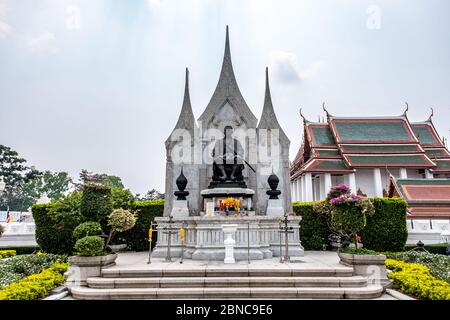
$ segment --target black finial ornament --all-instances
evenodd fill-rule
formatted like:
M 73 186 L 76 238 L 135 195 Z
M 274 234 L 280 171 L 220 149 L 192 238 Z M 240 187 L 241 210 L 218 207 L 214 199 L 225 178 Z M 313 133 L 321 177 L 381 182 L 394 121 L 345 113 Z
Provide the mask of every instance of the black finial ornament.
M 268 183 L 271 189 L 272 190 L 269 190 L 265 193 L 268 194 L 270 196 L 269 199 L 278 199 L 278 197 L 281 193 L 281 191 L 277 189 L 279 182 L 279 178 L 273 172 L 268 178 Z
M 188 191 L 185 191 L 188 181 L 186 177 L 184 176 L 183 172 L 183 168 L 181 168 L 181 171 L 179 176 L 176 180 L 176 184 L 178 188 L 178 191 L 176 191 L 175 190 L 174 195 L 177 196 L 177 200 L 186 200 L 186 196 L 190 194 L 189 193 Z

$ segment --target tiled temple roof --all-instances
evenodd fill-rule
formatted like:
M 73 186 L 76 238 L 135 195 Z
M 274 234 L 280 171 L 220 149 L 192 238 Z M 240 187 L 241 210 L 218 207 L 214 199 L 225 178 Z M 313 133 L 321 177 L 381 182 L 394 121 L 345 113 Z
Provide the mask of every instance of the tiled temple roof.
M 357 168 L 404 168 L 429 169 L 436 173 L 450 173 L 450 153 L 440 139 L 430 117 L 427 121 L 418 123 L 411 123 L 405 113 L 401 116 L 383 117 L 334 117 L 327 112 L 327 122 L 310 122 L 304 118 L 304 141 L 291 166 L 291 180 L 306 172 L 316 173 L 325 172 L 340 173 L 345 172 L 350 172 Z M 327 168 L 326 172 L 323 168 Z
M 442 218 L 450 218 L 450 179 L 396 179 L 391 176 L 389 191 L 389 197 L 399 197 L 404 199 L 408 203 L 408 207 L 413 217 Z

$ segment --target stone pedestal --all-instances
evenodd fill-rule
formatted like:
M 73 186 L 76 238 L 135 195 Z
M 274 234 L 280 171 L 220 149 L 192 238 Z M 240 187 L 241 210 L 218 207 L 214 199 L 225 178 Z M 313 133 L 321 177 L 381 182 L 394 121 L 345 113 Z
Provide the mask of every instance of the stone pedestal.
M 222 228 L 222 224 L 237 224 L 235 236 L 234 257 L 236 261 L 247 260 L 249 255 L 250 260 L 260 260 L 279 256 L 280 252 L 280 248 L 279 217 L 258 216 L 238 217 L 230 217 L 216 216 L 212 217 L 202 216 L 191 216 L 186 218 L 174 218 L 173 228 L 180 228 L 183 223 L 185 224 L 185 238 L 184 247 L 181 251 L 181 242 L 179 238 L 179 233 L 172 234 L 171 243 L 171 253 L 172 257 L 180 257 L 183 250 L 183 258 L 195 260 L 208 260 L 223 261 L 225 257 L 224 234 Z M 294 233 L 289 234 L 289 255 L 292 257 L 298 257 L 303 256 L 304 251 L 300 241 L 300 225 L 301 217 L 289 216 L 289 226 L 292 226 Z M 167 226 L 169 218 L 165 217 L 159 217 L 155 219 L 160 229 L 158 232 L 158 239 L 151 257 L 165 257 L 167 253 L 167 245 L 168 235 L 162 232 L 162 227 Z M 282 237 L 282 243 L 281 254 L 284 254 L 284 237 Z
M 234 246 L 236 242 L 233 238 L 233 236 L 237 229 L 238 224 L 225 224 L 221 226 L 225 237 L 224 243 L 225 251 L 225 256 L 224 263 L 227 264 L 231 264 L 235 263 L 234 252 Z
M 188 217 L 189 217 L 189 213 L 188 204 L 187 200 L 174 200 L 172 209 L 171 214 L 174 218 L 177 217 L 181 218 Z
M 282 217 L 284 214 L 284 210 L 282 204 L 282 200 L 280 199 L 269 199 L 268 201 L 267 210 L 266 212 L 267 216 L 271 216 Z

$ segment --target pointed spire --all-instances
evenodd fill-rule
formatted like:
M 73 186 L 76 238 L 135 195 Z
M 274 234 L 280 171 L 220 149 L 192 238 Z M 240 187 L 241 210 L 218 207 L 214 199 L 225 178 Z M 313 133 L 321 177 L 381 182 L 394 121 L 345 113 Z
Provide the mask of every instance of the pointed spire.
M 256 126 L 257 120 L 253 113 L 247 105 L 241 93 L 236 80 L 232 64 L 231 55 L 229 33 L 229 29 L 226 25 L 226 34 L 224 55 L 219 79 L 215 90 L 207 107 L 201 116 L 199 117 L 199 121 L 203 121 L 207 123 L 214 117 L 227 100 L 232 104 L 235 109 L 236 113 L 240 114 L 246 123 L 247 127 L 251 127 Z
M 257 128 L 266 129 L 279 129 L 280 133 L 280 139 L 284 139 L 288 141 L 289 140 L 282 129 L 278 121 L 274 110 L 272 101 L 271 97 L 269 79 L 268 71 L 268 67 L 266 67 L 265 74 L 266 81 L 265 82 L 265 96 L 262 114 Z
M 183 102 L 182 107 L 175 129 L 192 129 L 196 126 L 195 121 L 195 117 L 194 117 L 191 105 L 189 87 L 189 71 L 187 67 L 186 69 L 185 80 L 185 86 Z
M 432 118 L 434 115 L 434 110 L 431 106 L 430 110 L 431 108 L 431 113 L 427 121 L 430 122 L 432 122 Z
M 409 110 L 409 106 L 408 102 L 405 102 L 406 107 L 404 112 L 403 112 L 402 116 L 407 117 L 407 113 Z

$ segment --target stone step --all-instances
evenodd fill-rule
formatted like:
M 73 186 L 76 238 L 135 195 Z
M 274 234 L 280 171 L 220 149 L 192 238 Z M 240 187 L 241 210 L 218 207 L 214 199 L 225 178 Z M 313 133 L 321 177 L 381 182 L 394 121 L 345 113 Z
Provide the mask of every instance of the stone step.
M 353 274 L 353 268 L 347 267 L 313 268 L 290 268 L 276 269 L 268 267 L 247 268 L 215 268 L 210 267 L 206 268 L 189 268 L 183 269 L 177 268 L 169 269 L 152 268 L 146 269 L 128 269 L 108 268 L 102 270 L 102 277 L 111 278 L 135 278 L 142 277 L 146 278 L 151 277 L 239 277 L 314 277 L 351 277 Z
M 93 277 L 87 279 L 87 285 L 91 288 L 107 289 L 120 288 L 181 288 L 189 287 L 193 288 L 222 287 L 317 287 L 362 287 L 367 285 L 367 278 L 361 276 L 343 277 L 271 277 L 268 276 L 264 277 L 170 277 L 151 277 L 129 278 L 109 278 Z
M 286 298 L 297 299 L 370 299 L 379 297 L 382 293 L 383 289 L 381 285 L 370 285 L 365 287 L 351 288 L 329 287 L 267 287 L 205 288 L 131 288 L 109 289 L 98 289 L 86 287 L 75 287 L 71 288 L 71 295 L 76 299 L 97 300 L 112 299 L 186 299 L 245 298 L 282 299 Z

